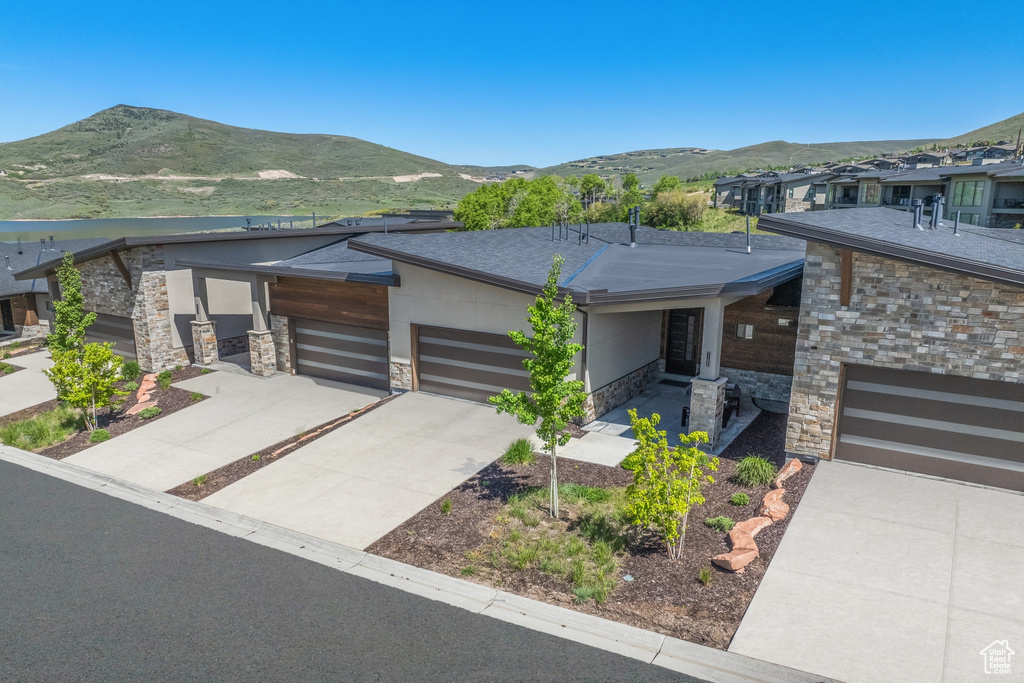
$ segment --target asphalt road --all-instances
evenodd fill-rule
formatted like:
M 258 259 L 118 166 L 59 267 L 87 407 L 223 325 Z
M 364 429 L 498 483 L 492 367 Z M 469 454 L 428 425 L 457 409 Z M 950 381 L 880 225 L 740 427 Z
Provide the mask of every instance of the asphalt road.
M 667 670 L 414 596 L 278 551 L 207 529 L 0 461 L 0 681 L 381 681 L 697 681 Z

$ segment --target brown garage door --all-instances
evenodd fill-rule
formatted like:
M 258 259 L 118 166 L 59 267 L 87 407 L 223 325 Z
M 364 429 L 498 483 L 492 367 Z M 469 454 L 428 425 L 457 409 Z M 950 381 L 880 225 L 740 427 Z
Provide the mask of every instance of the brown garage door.
M 1020 384 L 853 365 L 846 366 L 838 417 L 835 458 L 1017 490 L 1024 490 L 1024 385 Z
M 91 343 L 111 342 L 115 344 L 114 352 L 129 360 L 136 360 L 136 351 L 134 325 L 131 318 L 98 313 L 96 320 L 86 331 L 86 342 Z
M 382 330 L 307 320 L 292 320 L 295 331 L 295 353 L 297 370 L 300 374 L 384 390 L 389 389 L 388 350 L 388 333 Z
M 420 390 L 481 402 L 507 388 L 514 391 L 530 391 L 529 377 L 521 362 L 528 356 L 505 335 L 421 326 L 418 330 L 417 361 L 418 386 Z

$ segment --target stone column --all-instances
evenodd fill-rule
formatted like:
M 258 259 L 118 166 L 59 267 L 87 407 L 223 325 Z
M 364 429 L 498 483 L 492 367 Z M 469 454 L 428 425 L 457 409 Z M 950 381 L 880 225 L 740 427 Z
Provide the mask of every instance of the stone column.
M 709 450 L 714 450 L 718 446 L 722 430 L 727 379 L 725 376 L 714 380 L 695 378 L 691 381 L 691 394 L 689 424 L 688 428 L 690 432 L 699 431 L 707 432 L 709 439 Z
M 295 371 L 291 364 L 291 333 L 288 317 L 270 314 L 271 334 L 274 342 L 276 355 L 276 365 L 278 370 L 290 374 L 295 374 Z
M 249 338 L 251 370 L 252 374 L 265 377 L 272 375 L 276 372 L 276 352 L 272 333 L 268 330 L 250 330 L 248 334 Z
M 204 366 L 211 365 L 219 361 L 218 342 L 215 330 L 215 322 L 210 320 L 203 321 L 191 320 L 194 356 L 195 363 Z

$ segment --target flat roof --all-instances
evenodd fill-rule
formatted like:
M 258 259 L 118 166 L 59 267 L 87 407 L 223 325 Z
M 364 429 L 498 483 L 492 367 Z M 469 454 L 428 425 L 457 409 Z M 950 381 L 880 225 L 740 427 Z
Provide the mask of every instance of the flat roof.
M 758 228 L 783 235 L 899 260 L 1018 287 L 1024 287 L 1024 239 L 1014 231 L 1005 229 L 982 228 L 961 223 L 958 236 L 953 231 L 953 221 L 942 220 L 936 230 L 928 229 L 928 218 L 923 219 L 924 231 L 914 228 L 914 213 L 885 207 L 846 209 L 839 211 L 767 214 L 760 217 Z

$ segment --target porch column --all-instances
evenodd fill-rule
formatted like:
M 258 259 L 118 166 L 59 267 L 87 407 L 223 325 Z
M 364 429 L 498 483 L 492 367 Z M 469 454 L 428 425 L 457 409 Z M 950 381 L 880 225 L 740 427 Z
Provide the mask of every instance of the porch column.
M 251 296 L 253 315 L 253 329 L 248 331 L 249 341 L 251 373 L 260 376 L 271 376 L 277 371 L 275 346 L 272 333 L 267 324 L 267 284 L 265 280 L 257 278 L 251 281 Z
M 193 285 L 196 313 L 196 319 L 191 321 L 194 356 L 194 362 L 204 367 L 219 362 L 218 344 L 215 329 L 215 322 L 208 318 L 209 303 L 206 278 L 193 275 Z
M 691 381 L 691 394 L 689 427 L 690 431 L 707 431 L 711 451 L 718 446 L 722 429 L 727 378 L 720 376 L 722 339 L 724 318 L 724 302 L 719 298 L 704 308 L 703 332 L 699 376 Z

